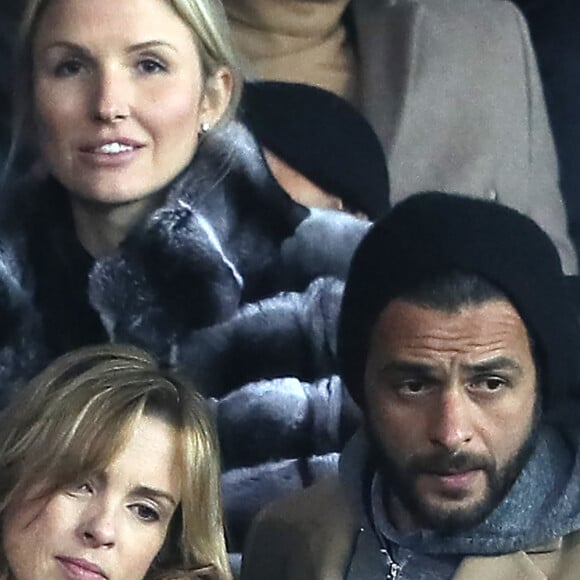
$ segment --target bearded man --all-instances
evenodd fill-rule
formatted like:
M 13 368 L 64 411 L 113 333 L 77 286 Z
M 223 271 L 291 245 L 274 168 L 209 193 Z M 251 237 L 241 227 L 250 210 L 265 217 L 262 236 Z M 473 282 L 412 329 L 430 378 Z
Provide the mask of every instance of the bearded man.
M 338 335 L 338 353 L 342 379 L 364 415 L 364 426 L 342 453 L 339 475 L 266 509 L 258 518 L 251 533 L 242 569 L 244 580 L 374 580 L 573 579 L 580 563 L 580 483 L 577 385 L 578 327 L 567 295 L 557 251 L 544 232 L 531 219 L 498 204 L 442 193 L 425 193 L 403 202 L 370 230 L 355 254 L 345 289 Z

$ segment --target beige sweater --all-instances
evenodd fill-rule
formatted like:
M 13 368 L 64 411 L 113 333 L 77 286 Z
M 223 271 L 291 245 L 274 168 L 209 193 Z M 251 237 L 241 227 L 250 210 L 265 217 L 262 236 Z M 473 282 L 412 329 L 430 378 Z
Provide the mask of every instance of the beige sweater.
M 325 88 L 350 100 L 354 100 L 356 83 L 356 65 L 353 47 L 341 18 L 350 0 L 225 0 L 224 2 L 233 31 L 235 41 L 241 54 L 247 59 L 246 65 L 249 76 L 289 81 L 304 82 Z

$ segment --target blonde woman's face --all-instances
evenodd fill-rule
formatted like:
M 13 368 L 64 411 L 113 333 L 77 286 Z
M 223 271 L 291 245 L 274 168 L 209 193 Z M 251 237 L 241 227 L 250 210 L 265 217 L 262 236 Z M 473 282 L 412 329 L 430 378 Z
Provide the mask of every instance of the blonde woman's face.
M 8 512 L 2 531 L 3 546 L 11 570 L 16 580 L 139 580 L 144 577 L 164 542 L 172 516 L 180 500 L 180 475 L 177 466 L 175 431 L 159 419 L 145 417 L 141 419 L 126 446 L 104 473 L 98 473 L 84 481 L 80 481 L 46 499 L 28 499 Z
M 51 171 L 71 193 L 87 200 L 108 203 L 124 203 L 142 199 L 165 185 L 185 167 L 195 153 L 201 124 L 217 122 L 229 100 L 231 80 L 228 70 L 220 70 L 210 82 L 212 89 L 207 92 L 198 52 L 191 29 L 173 10 L 167 0 L 52 0 L 41 18 L 33 46 L 33 73 L 34 107 L 42 154 Z

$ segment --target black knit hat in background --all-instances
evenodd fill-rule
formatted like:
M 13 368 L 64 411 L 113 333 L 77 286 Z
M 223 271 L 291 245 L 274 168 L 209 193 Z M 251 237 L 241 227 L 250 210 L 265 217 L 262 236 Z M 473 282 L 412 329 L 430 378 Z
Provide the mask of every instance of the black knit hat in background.
M 355 253 L 345 288 L 338 334 L 338 356 L 342 377 L 355 401 L 362 403 L 363 380 L 371 331 L 379 315 L 391 300 L 412 289 L 422 282 L 455 271 L 478 274 L 504 292 L 519 313 L 534 341 L 539 360 L 544 410 L 552 407 L 564 398 L 576 384 L 580 346 L 576 313 L 569 300 L 558 254 L 549 237 L 532 220 L 510 208 L 491 202 L 442 193 L 425 193 L 412 196 L 395 207 L 388 216 L 373 226 Z
M 384 153 L 378 138 L 369 124 L 355 108 L 343 99 L 325 90 L 309 85 L 269 81 L 245 83 L 238 117 L 252 131 L 259 143 L 324 190 L 340 198 L 350 207 L 363 212 L 373 221 L 386 213 L 389 207 L 389 180 Z

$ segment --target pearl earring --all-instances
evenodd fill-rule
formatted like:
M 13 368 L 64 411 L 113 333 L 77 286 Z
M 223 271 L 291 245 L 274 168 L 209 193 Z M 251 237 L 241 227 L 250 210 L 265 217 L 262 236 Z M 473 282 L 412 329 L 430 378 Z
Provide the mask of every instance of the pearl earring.
M 211 127 L 210 123 L 206 122 L 201 123 L 200 132 L 201 134 L 205 134 L 208 133 L 211 128 Z

